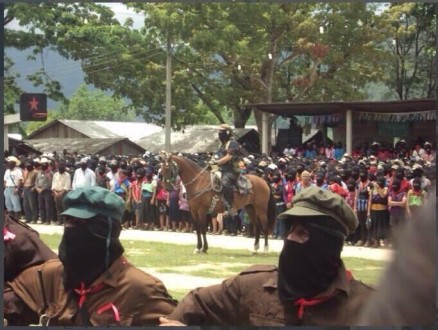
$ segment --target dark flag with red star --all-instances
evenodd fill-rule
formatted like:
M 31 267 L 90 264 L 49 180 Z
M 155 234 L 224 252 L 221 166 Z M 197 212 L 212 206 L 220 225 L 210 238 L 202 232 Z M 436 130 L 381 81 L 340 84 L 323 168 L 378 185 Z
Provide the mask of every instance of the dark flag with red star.
M 47 117 L 47 95 L 43 93 L 23 93 L 20 98 L 20 121 L 46 121 Z

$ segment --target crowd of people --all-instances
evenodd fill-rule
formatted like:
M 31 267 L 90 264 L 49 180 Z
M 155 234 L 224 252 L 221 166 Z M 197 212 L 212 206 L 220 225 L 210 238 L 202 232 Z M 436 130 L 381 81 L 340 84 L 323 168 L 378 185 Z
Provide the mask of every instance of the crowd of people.
M 310 154 L 288 146 L 281 152 L 270 156 L 242 153 L 239 164 L 241 174 L 250 173 L 261 176 L 271 185 L 276 204 L 277 215 L 293 207 L 292 198 L 299 192 L 309 186 L 315 186 L 330 190 L 342 196 L 357 214 L 359 221 L 358 229 L 346 238 L 348 244 L 367 247 L 392 246 L 391 233 L 393 229 L 410 219 L 414 219 L 427 197 L 427 192 L 435 178 L 435 150 L 430 142 L 418 143 L 410 150 L 402 139 L 392 148 L 374 141 L 371 145 L 356 146 L 351 156 L 343 151 L 341 157 L 338 149 L 343 147 L 340 143 L 319 148 L 318 153 Z M 83 187 L 98 186 L 108 189 L 123 198 L 126 208 L 123 218 L 123 227 L 127 229 L 193 232 L 190 212 L 184 186 L 180 180 L 169 184 L 164 184 L 160 170 L 160 155 L 147 152 L 141 156 L 99 155 L 80 155 L 64 150 L 63 154 L 44 154 L 38 157 L 30 155 L 9 156 L 5 159 L 6 169 L 4 174 L 5 192 L 5 207 L 17 218 L 29 223 L 62 225 L 64 221 L 62 201 L 67 192 Z M 253 229 L 243 209 L 231 217 L 225 217 L 221 214 L 209 218 L 209 234 L 243 235 L 252 237 Z M 196 154 L 182 154 L 204 167 L 216 157 L 213 153 Z M 285 233 L 282 222 L 277 220 L 271 238 L 281 239 Z M 308 144 L 304 150 L 316 150 L 316 144 Z
M 184 185 L 179 177 L 174 181 L 165 181 L 161 172 L 161 157 L 147 152 L 140 157 L 108 155 L 76 155 L 64 150 L 63 155 L 43 154 L 39 158 L 7 156 L 4 176 L 6 219 L 3 230 L 10 277 L 4 287 L 4 325 L 11 325 L 131 325 L 135 326 L 148 325 L 250 325 L 261 326 L 294 325 L 397 325 L 428 324 L 435 319 L 434 272 L 434 239 L 432 208 L 428 199 L 435 185 L 435 158 L 427 143 L 408 154 L 398 154 L 396 158 L 386 157 L 378 142 L 371 144 L 371 151 L 352 155 L 326 152 L 319 154 L 294 155 L 289 149 L 271 156 L 246 154 L 237 143 L 232 142 L 232 131 L 228 125 L 221 125 L 219 132 L 221 146 L 217 154 L 184 154 L 204 168 L 217 164 L 222 173 L 222 183 L 227 190 L 238 175 L 249 173 L 262 177 L 270 186 L 276 205 L 276 222 L 271 236 L 285 241 L 277 265 L 254 265 L 216 285 L 191 290 L 180 302 L 175 301 L 160 280 L 140 270 L 126 260 L 119 236 L 122 229 L 192 231 L 189 206 Z M 387 283 L 377 291 L 354 278 L 342 261 L 341 254 L 344 244 L 372 247 L 396 245 L 399 252 L 382 281 L 399 283 L 397 292 L 388 291 Z M 64 224 L 58 258 L 40 254 L 41 249 L 30 249 L 18 243 L 25 237 L 14 225 L 26 227 L 26 223 Z M 211 216 L 211 228 L 216 234 L 223 229 L 234 236 L 239 229 L 251 236 L 244 210 L 233 210 L 233 198 L 228 190 L 223 214 Z M 420 285 L 415 275 L 414 269 L 420 269 L 424 280 Z M 39 246 L 44 245 L 36 235 L 28 235 Z M 395 303 L 392 297 L 399 292 L 403 292 Z M 412 231 L 421 232 L 424 237 L 418 238 Z M 412 308 L 412 302 L 419 302 L 419 308 Z M 404 150 L 400 143 L 395 149 Z

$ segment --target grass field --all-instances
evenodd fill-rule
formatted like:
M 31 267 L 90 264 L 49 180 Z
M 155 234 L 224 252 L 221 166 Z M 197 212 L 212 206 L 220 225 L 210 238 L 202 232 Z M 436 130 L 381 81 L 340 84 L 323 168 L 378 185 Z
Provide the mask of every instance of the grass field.
M 121 240 L 125 250 L 125 255 L 129 261 L 138 267 L 148 269 L 152 269 L 157 272 L 162 273 L 182 274 L 207 278 L 225 278 L 236 274 L 247 267 L 256 264 L 272 264 L 276 265 L 278 261 L 278 253 L 273 253 L 253 255 L 249 254 L 247 250 L 236 250 L 215 248 L 210 250 L 208 254 L 192 255 L 193 246 L 151 242 L 126 240 Z M 355 278 L 371 285 L 376 284 L 387 262 L 356 258 L 343 258 L 345 264 L 347 269 L 351 270 Z M 45 243 L 49 245 L 52 249 L 57 250 L 61 239 L 61 235 L 51 235 L 41 234 L 40 236 Z M 187 290 L 174 290 L 168 289 L 175 299 L 181 299 L 187 292 Z

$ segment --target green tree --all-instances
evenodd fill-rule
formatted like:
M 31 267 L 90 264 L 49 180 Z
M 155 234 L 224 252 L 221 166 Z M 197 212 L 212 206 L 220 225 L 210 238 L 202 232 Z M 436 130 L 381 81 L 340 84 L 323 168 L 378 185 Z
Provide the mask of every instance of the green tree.
M 386 52 L 390 55 L 384 63 L 385 73 L 383 80 L 393 91 L 392 96 L 401 99 L 406 99 L 423 97 L 432 98 L 436 97 L 436 20 L 435 5 L 431 3 L 402 3 L 400 4 L 393 4 L 386 10 L 382 14 L 378 23 L 378 27 L 382 34 L 386 35 Z
M 50 49 L 56 51 L 67 59 L 72 58 L 73 49 L 81 49 L 84 45 L 76 44 L 68 37 L 71 30 L 84 26 L 89 26 L 119 24 L 113 13 L 108 7 L 91 3 L 41 3 L 37 4 L 21 3 L 10 3 L 5 5 L 5 14 L 4 18 L 5 34 L 4 47 L 13 47 L 19 50 L 31 49 L 30 59 L 41 61 L 41 69 L 25 77 L 36 87 L 40 87 L 42 92 L 46 93 L 50 99 L 64 103 L 68 102 L 62 91 L 62 87 L 55 77 L 50 76 L 46 71 L 46 67 L 50 63 L 44 63 L 44 52 Z M 9 73 L 4 80 L 8 82 L 5 86 L 5 94 L 11 93 L 17 77 Z M 17 23 L 22 29 L 12 29 L 7 27 L 13 22 Z M 7 99 L 6 108 L 11 107 L 12 100 Z
M 73 95 L 68 106 L 61 110 L 60 114 L 58 115 L 58 119 L 86 120 L 121 121 L 132 121 L 135 119 L 135 115 L 133 111 L 124 111 L 124 104 L 123 100 L 114 98 L 105 94 L 105 93 L 99 90 L 89 91 L 84 83 L 80 85 L 80 86 Z

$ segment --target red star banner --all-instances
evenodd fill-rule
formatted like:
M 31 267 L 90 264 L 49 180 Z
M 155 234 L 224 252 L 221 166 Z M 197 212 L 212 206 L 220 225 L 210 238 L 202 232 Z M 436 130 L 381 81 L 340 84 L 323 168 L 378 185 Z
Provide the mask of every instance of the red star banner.
M 47 121 L 47 95 L 43 93 L 23 93 L 20 98 L 20 121 Z

